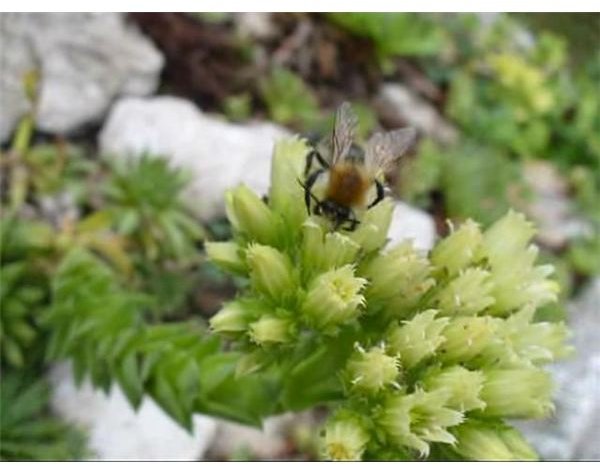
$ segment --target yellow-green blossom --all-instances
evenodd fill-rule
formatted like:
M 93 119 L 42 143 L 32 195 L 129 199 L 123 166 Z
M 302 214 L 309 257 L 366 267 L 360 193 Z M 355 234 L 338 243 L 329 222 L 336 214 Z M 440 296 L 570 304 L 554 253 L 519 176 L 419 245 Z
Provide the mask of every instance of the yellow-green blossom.
M 246 264 L 241 255 L 241 249 L 238 244 L 232 241 L 225 242 L 205 242 L 204 244 L 208 258 L 224 269 L 234 273 L 242 273 L 246 271 Z
M 427 372 L 423 378 L 423 387 L 428 391 L 441 390 L 447 392 L 448 398 L 446 402 L 447 406 L 462 412 L 477 409 L 483 409 L 487 405 L 480 399 L 480 393 L 485 379 L 483 374 L 478 371 L 472 371 L 460 366 L 453 366 L 443 369 L 435 368 Z
M 303 262 L 303 268 L 312 274 L 315 272 L 322 272 L 348 264 L 354 263 L 361 246 L 347 236 L 337 232 L 324 232 L 322 227 L 311 218 L 308 218 L 302 226 L 303 238 L 302 256 Z
M 365 447 L 369 439 L 368 433 L 359 420 L 351 416 L 337 416 L 326 424 L 323 442 L 323 449 L 326 458 L 330 460 L 341 460 L 356 461 L 361 460 Z
M 435 306 L 439 309 L 441 314 L 450 316 L 457 315 L 474 315 L 479 313 L 495 303 L 495 299 L 490 295 L 493 288 L 493 284 L 490 279 L 490 273 L 484 270 L 477 268 L 469 268 L 461 272 L 448 284 L 437 293 L 434 299 Z
M 394 323 L 388 333 L 387 340 L 390 350 L 398 354 L 400 358 L 402 365 L 408 368 L 412 367 L 424 359 L 434 354 L 436 349 L 446 340 L 442 333 L 450 320 L 447 318 L 436 318 L 438 311 L 432 309 L 419 313 L 410 320 L 405 322 L 401 325 Z
M 448 363 L 464 362 L 468 361 L 477 356 L 493 341 L 497 324 L 496 320 L 487 316 L 481 317 L 459 317 L 451 320 L 447 326 L 443 330 L 442 335 L 445 339 L 439 348 L 438 355 L 441 360 Z
M 361 224 L 355 231 L 349 234 L 350 238 L 360 245 L 365 252 L 372 252 L 385 245 L 394 207 L 393 201 L 389 197 L 364 213 L 361 218 Z
M 456 438 L 446 429 L 461 423 L 463 419 L 463 414 L 446 406 L 448 395 L 442 391 L 429 392 L 417 391 L 409 395 L 401 394 L 391 395 L 385 402 L 382 415 L 377 422 L 396 445 L 408 447 L 417 450 L 421 456 L 427 456 L 430 448 L 429 442 L 436 442 L 453 444 Z
M 517 460 L 538 460 L 537 454 L 516 429 L 500 424 L 491 424 L 468 420 L 460 425 L 451 429 L 457 440 L 454 449 L 463 457 L 470 460 L 504 461 Z
M 263 315 L 260 319 L 249 325 L 249 334 L 251 339 L 257 344 L 274 343 L 283 343 L 288 342 L 291 338 L 293 324 L 289 319 L 270 315 Z
M 417 252 L 410 241 L 405 241 L 392 249 L 381 253 L 366 263 L 360 270 L 361 274 L 369 279 L 369 285 L 366 290 L 365 295 L 368 300 L 378 301 L 383 303 L 390 313 L 397 314 L 417 303 L 418 299 L 422 296 L 435 284 L 435 280 L 430 277 L 431 267 L 427 258 Z
M 273 247 L 256 244 L 252 244 L 247 249 L 246 257 L 250 272 L 250 277 L 255 288 L 275 300 L 282 300 L 284 297 L 294 293 L 297 285 L 294 274 L 291 262 L 288 256 Z
M 269 208 L 257 194 L 244 185 L 241 185 L 236 188 L 228 192 L 226 196 L 226 210 L 228 218 L 236 230 L 245 234 L 253 240 L 263 244 L 274 244 L 277 242 L 281 221 Z
M 350 383 L 353 389 L 370 393 L 376 393 L 386 387 L 395 383 L 399 375 L 399 362 L 397 357 L 386 354 L 385 349 L 381 346 L 377 346 L 365 351 L 359 348 L 350 359 L 347 365 L 346 369 Z
M 313 326 L 320 329 L 330 331 L 358 316 L 365 301 L 361 291 L 366 283 L 366 279 L 355 276 L 353 266 L 347 265 L 322 274 L 313 279 L 308 288 L 301 310 L 307 321 Z
M 450 276 L 455 275 L 458 271 L 467 267 L 471 264 L 480 245 L 482 240 L 482 235 L 478 224 L 471 220 L 466 220 L 460 227 L 438 243 L 433 249 L 431 253 L 431 262 L 437 268 L 446 270 Z
M 261 313 L 266 311 L 264 304 L 259 301 L 250 299 L 243 299 L 226 303 L 222 309 L 210 319 L 210 325 L 212 330 L 218 333 L 228 333 L 243 332 L 247 330 L 248 324 L 251 320 Z
M 491 416 L 537 418 L 543 417 L 549 414 L 553 408 L 551 398 L 553 387 L 550 375 L 547 371 L 538 368 L 529 367 L 517 369 L 487 369 L 483 371 L 485 380 L 481 393 L 481 398 L 486 404 L 485 414 Z

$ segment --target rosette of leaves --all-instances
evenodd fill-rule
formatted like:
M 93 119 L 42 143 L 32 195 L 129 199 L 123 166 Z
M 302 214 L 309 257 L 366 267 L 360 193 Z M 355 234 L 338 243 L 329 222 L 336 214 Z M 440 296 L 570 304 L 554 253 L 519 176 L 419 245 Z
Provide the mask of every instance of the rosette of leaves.
M 118 384 L 132 405 L 137 409 L 145 395 L 153 397 L 160 406 L 185 428 L 192 429 L 192 413 L 201 412 L 257 426 L 274 408 L 271 397 L 275 385 L 268 375 L 235 377 L 235 368 L 241 354 L 234 352 L 220 352 L 220 338 L 207 332 L 202 322 L 194 319 L 182 322 L 156 323 L 152 317 L 155 296 L 131 290 L 130 280 L 125 281 L 104 262 L 85 249 L 75 248 L 64 258 L 52 282 L 53 302 L 45 322 L 51 332 L 47 351 L 49 359 L 69 358 L 73 362 L 74 376 L 78 384 L 86 377 L 96 386 L 108 392 L 114 383 Z
M 43 308 L 44 302 L 47 297 L 47 290 L 44 283 L 36 283 L 28 280 L 27 262 L 14 262 L 7 265 L 2 264 L 2 287 L 0 291 L 0 299 L 2 307 L 0 333 L 0 346 L 2 350 L 2 362 L 6 362 L 12 366 L 21 367 L 25 365 L 28 351 L 33 345 L 38 335 L 37 320 Z
M 535 46 L 527 49 L 517 47 L 512 37 L 519 34 L 520 25 L 506 19 L 493 25 L 479 41 L 483 44 L 488 43 L 469 59 L 468 65 L 458 69 L 452 76 L 446 110 L 448 115 L 461 125 L 467 134 L 484 142 L 509 151 L 521 157 L 546 157 L 553 134 L 559 126 L 560 120 L 570 104 L 572 91 L 569 73 L 565 69 L 565 43 L 559 38 L 546 33 L 538 37 Z M 495 35 L 505 39 L 501 42 Z
M 571 352 L 565 342 L 568 332 L 564 324 L 535 321 L 536 309 L 557 299 L 558 285 L 551 278 L 552 266 L 536 264 L 538 249 L 530 244 L 535 228 L 520 214 L 511 211 L 484 232 L 473 220 L 464 223 L 427 253 L 415 249 L 411 242 L 386 245 L 393 204 L 389 199 L 360 215 L 361 223 L 355 232 L 334 231 L 323 217 L 306 215 L 300 183 L 308 147 L 300 140 L 281 141 L 275 148 L 268 203 L 243 185 L 227 194 L 227 213 L 235 232 L 233 241 L 206 243 L 207 255 L 221 267 L 248 280 L 248 287 L 233 301 L 226 303 L 210 322 L 213 331 L 230 339 L 232 348 L 243 355 L 236 364 L 237 374 L 274 374 L 277 381 L 272 397 L 276 412 L 298 410 L 325 404 L 333 411 L 323 430 L 322 446 L 325 459 L 402 459 L 449 457 L 469 459 L 519 459 L 537 457 L 520 433 L 504 421 L 510 418 L 540 418 L 552 413 L 552 382 L 543 365 Z
M 293 72 L 281 67 L 274 67 L 268 75 L 260 81 L 260 93 L 267 107 L 270 116 L 274 121 L 286 125 L 292 125 L 300 129 L 310 128 L 319 117 L 319 109 L 317 100 L 301 77 Z
M 0 396 L 2 411 L 0 418 L 0 460 L 35 460 L 39 461 L 80 459 L 86 455 L 85 438 L 80 432 L 66 424 L 51 414 L 48 407 L 50 388 L 45 381 L 37 380 L 19 373 L 4 373 L 0 385 Z
M 50 195 L 64 191 L 70 192 L 78 203 L 84 202 L 88 191 L 86 184 L 89 176 L 97 169 L 97 165 L 91 160 L 85 158 L 82 148 L 66 143 L 55 143 L 53 144 L 40 144 L 32 146 L 22 157 L 30 175 L 31 191 L 39 196 Z
M 106 190 L 108 201 L 105 210 L 109 215 L 117 233 L 129 239 L 132 246 L 149 260 L 164 259 L 173 259 L 184 261 L 195 253 L 195 242 L 202 237 L 203 232 L 198 222 L 194 220 L 184 205 L 181 196 L 188 179 L 181 171 L 171 168 L 165 159 L 145 154 L 139 157 L 126 159 L 112 159 L 110 164 L 112 172 L 107 182 Z
M 2 222 L 0 230 L 0 241 L 2 245 L 0 252 L 0 266 L 2 270 L 2 285 L 0 289 L 0 306 L 2 310 L 0 314 L 0 343 L 2 364 L 17 367 L 28 365 L 42 356 L 37 345 L 42 333 L 39 324 L 39 319 L 48 303 L 49 291 L 50 256 L 52 249 L 53 232 L 51 227 L 43 222 L 19 219 L 14 215 L 6 215 Z

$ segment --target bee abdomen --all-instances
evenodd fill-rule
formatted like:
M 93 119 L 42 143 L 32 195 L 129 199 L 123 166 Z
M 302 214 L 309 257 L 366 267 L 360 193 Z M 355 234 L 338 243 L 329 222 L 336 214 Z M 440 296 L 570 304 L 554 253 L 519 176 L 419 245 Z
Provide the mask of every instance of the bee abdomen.
M 369 178 L 364 170 L 360 167 L 353 164 L 347 164 L 332 167 L 330 174 L 327 192 L 327 198 L 340 205 L 348 207 L 360 206 L 365 203 L 366 194 L 370 186 Z

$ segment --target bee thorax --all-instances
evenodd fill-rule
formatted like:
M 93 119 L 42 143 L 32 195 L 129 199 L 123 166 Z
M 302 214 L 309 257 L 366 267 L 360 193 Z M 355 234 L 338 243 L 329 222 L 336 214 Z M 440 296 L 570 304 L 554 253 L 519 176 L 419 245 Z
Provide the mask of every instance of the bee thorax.
M 366 171 L 363 166 L 349 163 L 335 165 L 330 171 L 327 193 L 327 199 L 335 202 L 340 205 L 348 207 L 359 206 L 363 206 L 366 201 L 366 195 L 372 183 Z

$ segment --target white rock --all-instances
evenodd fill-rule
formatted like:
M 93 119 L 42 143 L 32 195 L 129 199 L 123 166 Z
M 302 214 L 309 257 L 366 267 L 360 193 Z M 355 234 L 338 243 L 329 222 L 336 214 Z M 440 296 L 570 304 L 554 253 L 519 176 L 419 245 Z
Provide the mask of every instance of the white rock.
M 433 106 L 421 97 L 403 85 L 393 83 L 389 83 L 382 86 L 374 102 L 379 111 L 383 117 L 393 120 L 401 120 L 407 122 L 408 126 L 413 126 L 418 129 L 420 133 L 442 144 L 450 145 L 458 139 L 458 132 L 452 125 L 443 118 Z
M 224 213 L 224 195 L 226 190 L 242 182 L 262 195 L 266 193 L 269 187 L 270 163 L 275 141 L 290 136 L 286 130 L 273 124 L 263 123 L 244 125 L 232 124 L 204 114 L 190 102 L 180 98 L 164 96 L 144 99 L 138 98 L 127 98 L 120 101 L 113 108 L 99 136 L 99 143 L 102 153 L 109 154 L 135 156 L 145 151 L 168 159 L 176 166 L 192 173 L 192 180 L 185 195 L 190 206 L 201 219 L 208 220 Z
M 407 239 L 412 239 L 415 247 L 420 250 L 427 251 L 433 247 L 436 237 L 436 230 L 433 218 L 427 213 L 402 202 L 396 202 L 388 235 L 390 239 L 387 248 Z
M 225 459 L 229 459 L 231 455 L 240 450 L 245 449 L 254 457 L 261 459 L 272 459 L 280 457 L 284 452 L 286 447 L 285 428 L 294 417 L 291 413 L 280 416 L 272 417 L 265 420 L 263 430 L 231 422 L 225 421 L 220 421 L 217 429 L 217 433 L 213 442 L 209 449 L 209 453 L 212 458 Z
M 574 357 L 555 364 L 550 367 L 556 386 L 556 411 L 549 420 L 515 422 L 540 453 L 541 457 L 548 460 L 600 460 L 600 340 L 597 335 L 600 324 L 600 278 L 595 278 L 576 300 L 569 307 L 569 324 L 573 334 L 573 342 L 576 352 Z
M 126 23 L 124 15 L 115 13 L 39 13 L 33 14 L 5 13 L 0 16 L 0 61 L 2 68 L 0 79 L 0 100 L 2 104 L 2 113 L 0 117 L 0 140 L 5 141 L 22 115 L 29 109 L 29 103 L 25 97 L 23 86 L 23 75 L 30 70 L 38 70 L 41 76 L 36 123 L 39 129 L 53 133 L 66 133 L 76 129 L 82 125 L 95 122 L 102 117 L 115 97 L 121 95 L 147 95 L 156 89 L 163 62 L 162 56 L 150 41 L 132 26 Z
M 118 386 L 114 384 L 108 396 L 99 390 L 95 390 L 88 381 L 83 383 L 81 388 L 77 388 L 74 382 L 70 365 L 63 364 L 53 367 L 50 376 L 50 380 L 53 386 L 52 409 L 69 422 L 73 422 L 88 432 L 88 447 L 102 460 L 194 460 L 202 458 L 216 432 L 216 421 L 209 417 L 195 414 L 193 420 L 193 435 L 174 422 L 152 399 L 145 397 L 138 411 L 135 412 Z
M 235 21 L 237 30 L 242 36 L 259 39 L 267 39 L 274 36 L 277 32 L 277 30 L 272 20 L 272 13 L 262 12 L 242 12 L 233 14 Z
M 293 431 L 299 428 L 306 429 L 315 433 L 322 427 L 322 420 L 315 410 L 306 410 L 302 412 L 287 413 L 265 419 L 262 430 L 226 421 L 221 421 L 218 426 L 214 441 L 207 452 L 206 457 L 214 460 L 230 459 L 232 455 L 241 450 L 245 450 L 253 457 L 261 460 L 282 459 L 290 454 L 290 441 L 294 436 Z

